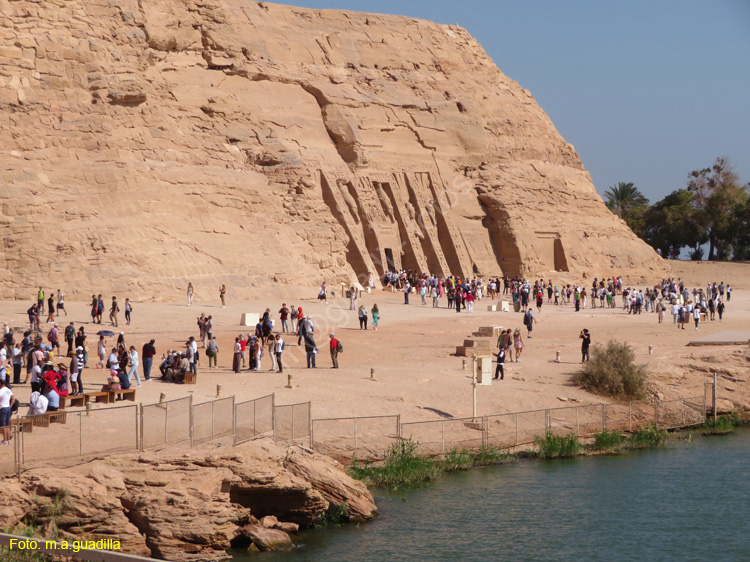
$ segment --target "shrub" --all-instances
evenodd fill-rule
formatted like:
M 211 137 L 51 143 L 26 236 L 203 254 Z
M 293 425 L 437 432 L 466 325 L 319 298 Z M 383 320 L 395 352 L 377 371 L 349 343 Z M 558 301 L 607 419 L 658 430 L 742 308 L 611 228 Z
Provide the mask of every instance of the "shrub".
M 477 466 L 485 466 L 509 464 L 517 461 L 517 457 L 509 452 L 508 450 L 504 450 L 494 446 L 482 446 L 476 454 L 475 457 L 475 462 Z
M 665 430 L 660 430 L 650 424 L 645 428 L 643 428 L 628 437 L 628 446 L 633 449 L 640 449 L 657 447 L 664 443 L 668 437 L 668 432 Z
M 544 437 L 535 436 L 534 443 L 538 449 L 538 454 L 539 458 L 546 459 L 565 458 L 574 457 L 580 454 L 582 448 L 578 436 L 572 433 L 566 436 L 560 436 L 548 431 L 547 431 Z
M 718 435 L 732 433 L 736 427 L 743 425 L 747 423 L 738 413 L 733 411 L 730 414 L 717 417 L 715 420 L 709 417 L 706 418 L 706 422 L 701 426 L 700 430 L 703 435 Z
M 614 430 L 610 432 L 605 430 L 594 435 L 594 441 L 592 445 L 593 450 L 601 451 L 622 449 L 624 438 L 622 434 Z
M 588 391 L 617 398 L 634 399 L 642 399 L 646 397 L 646 381 L 647 375 L 645 366 L 636 364 L 632 348 L 625 343 L 610 340 L 604 345 L 594 345 L 592 349 L 591 360 L 583 365 L 583 369 L 574 375 L 574 381 L 584 389 Z
M 446 454 L 442 462 L 442 470 L 446 472 L 453 472 L 463 470 L 467 470 L 473 467 L 475 463 L 474 455 L 469 451 L 465 449 L 460 450 L 454 448 Z
M 419 484 L 436 478 L 442 471 L 439 462 L 427 457 L 419 456 L 417 452 L 418 443 L 410 439 L 393 443 L 386 452 L 383 466 L 374 466 L 368 463 L 362 464 L 355 462 L 350 469 L 350 473 L 354 478 L 362 480 L 372 486 L 396 489 L 402 486 Z

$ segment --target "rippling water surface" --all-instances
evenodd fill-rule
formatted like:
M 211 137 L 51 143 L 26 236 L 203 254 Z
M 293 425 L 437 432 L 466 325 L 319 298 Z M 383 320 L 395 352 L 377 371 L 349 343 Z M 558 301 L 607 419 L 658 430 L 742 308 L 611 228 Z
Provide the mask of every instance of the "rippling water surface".
M 311 531 L 294 538 L 297 546 L 291 553 L 236 554 L 235 561 L 396 561 L 401 560 L 464 561 L 510 560 L 659 561 L 750 560 L 750 430 L 730 436 L 702 438 L 660 449 L 619 456 L 519 464 L 512 466 L 480 469 L 448 476 L 425 488 L 392 494 L 375 491 L 380 517 L 372 523 Z

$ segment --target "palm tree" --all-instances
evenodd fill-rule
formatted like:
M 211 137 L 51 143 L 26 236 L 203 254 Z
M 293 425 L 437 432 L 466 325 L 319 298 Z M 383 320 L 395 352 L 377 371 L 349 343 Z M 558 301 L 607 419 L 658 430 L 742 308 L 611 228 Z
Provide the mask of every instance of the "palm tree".
M 606 206 L 615 214 L 619 217 L 623 217 L 628 210 L 647 205 L 649 201 L 632 182 L 620 182 L 616 185 L 611 187 L 605 192 Z

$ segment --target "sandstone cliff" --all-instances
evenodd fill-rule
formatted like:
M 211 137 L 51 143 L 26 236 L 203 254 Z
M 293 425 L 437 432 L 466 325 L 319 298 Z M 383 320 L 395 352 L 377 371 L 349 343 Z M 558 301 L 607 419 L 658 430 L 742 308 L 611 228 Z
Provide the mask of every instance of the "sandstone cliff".
M 28 298 L 30 285 L 65 286 L 69 295 L 125 290 L 136 299 L 167 298 L 191 279 L 199 290 L 227 283 L 231 296 L 254 297 L 253 288 L 303 286 L 352 280 L 353 276 L 400 266 L 444 274 L 519 274 L 552 276 L 557 271 L 591 275 L 663 273 L 664 263 L 603 206 L 574 148 L 563 140 L 530 93 L 502 74 L 466 30 L 408 18 L 304 9 L 243 0 L 0 0 L 0 231 L 3 262 L 13 274 L 0 278 L 0 298 Z
M 165 453 L 118 456 L 67 469 L 45 468 L 30 470 L 22 475 L 20 482 L 8 479 L 1 484 L 6 501 L 0 507 L 0 526 L 13 529 L 22 522 L 33 525 L 49 539 L 53 526 L 59 529 L 60 537 L 69 541 L 111 539 L 120 541 L 123 552 L 173 561 L 196 562 L 227 560 L 230 546 L 245 547 L 251 544 L 262 550 L 271 549 L 274 543 L 289 544 L 289 538 L 284 532 L 312 525 L 325 513 L 352 521 L 370 520 L 378 511 L 365 485 L 352 479 L 330 458 L 295 447 L 285 449 L 267 441 L 257 441 L 215 454 L 192 451 L 190 455 L 175 456 Z

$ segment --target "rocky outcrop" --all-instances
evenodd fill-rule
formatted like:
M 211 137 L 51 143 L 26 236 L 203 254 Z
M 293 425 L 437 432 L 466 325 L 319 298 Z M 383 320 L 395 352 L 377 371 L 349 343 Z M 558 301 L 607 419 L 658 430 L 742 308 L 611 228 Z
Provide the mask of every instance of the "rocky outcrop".
M 286 289 L 327 280 L 331 286 L 371 270 L 381 275 L 388 267 L 408 267 L 445 275 L 504 274 L 600 276 L 623 272 L 632 277 L 663 272 L 666 264 L 605 208 L 574 148 L 564 140 L 529 92 L 504 75 L 465 29 L 403 17 L 303 9 L 245 0 L 76 0 L 49 2 L 0 0 L 0 231 L 3 263 L 12 274 L 0 278 L 0 298 L 28 298 L 28 286 L 66 286 L 69 297 L 101 290 L 126 290 L 134 299 L 170 298 L 191 279 L 199 294 L 226 282 L 231 296 L 254 296 L 254 289 L 275 285 Z
M 252 547 L 263 551 L 291 546 L 289 534 L 316 522 L 326 513 L 333 512 L 353 521 L 372 519 L 378 511 L 365 485 L 350 478 L 334 460 L 299 448 L 284 449 L 270 442 L 256 441 L 219 454 L 195 453 L 176 457 L 165 454 L 123 455 L 67 469 L 35 469 L 23 474 L 21 482 L 3 486 L 4 494 L 14 501 L 0 511 L 0 525 L 11 529 L 24 520 L 34 524 L 49 536 L 54 525 L 66 539 L 112 539 L 120 541 L 123 551 L 173 561 L 199 562 L 229 559 L 226 551 L 232 547 Z

